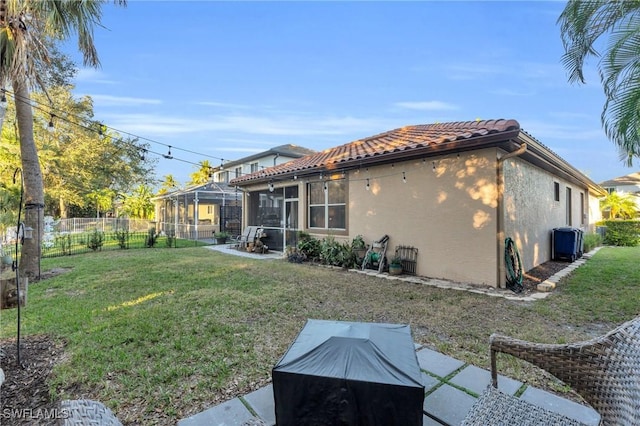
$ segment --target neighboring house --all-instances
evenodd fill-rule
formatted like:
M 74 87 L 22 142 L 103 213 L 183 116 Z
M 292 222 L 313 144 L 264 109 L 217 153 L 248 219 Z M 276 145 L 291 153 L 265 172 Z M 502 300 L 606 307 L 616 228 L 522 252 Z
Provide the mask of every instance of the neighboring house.
M 635 172 L 627 175 L 622 176 L 600 183 L 600 184 L 608 193 L 617 192 L 630 194 L 634 196 L 636 204 L 640 211 L 640 172 Z
M 284 163 L 316 152 L 309 149 L 290 144 L 276 147 L 238 160 L 225 162 L 222 166 L 212 169 L 212 181 L 201 185 L 195 185 L 182 189 L 177 189 L 153 198 L 155 205 L 155 216 L 158 222 L 158 229 L 167 233 L 174 233 L 181 238 L 202 239 L 211 238 L 214 232 L 225 231 L 235 235 L 241 233 L 241 214 L 242 198 L 237 189 L 228 183 L 230 179 L 263 170 L 267 167 Z
M 265 225 L 270 249 L 280 249 L 296 243 L 297 231 L 302 230 L 320 238 L 329 235 L 347 242 L 360 233 L 369 244 L 388 234 L 390 251 L 400 244 L 418 248 L 417 275 L 492 286 L 505 287 L 504 243 L 507 236 L 515 240 L 525 271 L 551 259 L 551 233 L 554 228 L 570 226 L 593 232 L 595 222 L 601 218 L 597 199 L 607 194 L 602 188 L 524 131 L 516 120 L 491 120 L 407 126 L 316 153 L 287 163 L 234 179 L 230 183 L 243 189 L 244 225 Z
M 262 152 L 233 161 L 228 161 L 213 171 L 213 181 L 220 183 L 229 183 L 230 180 L 263 170 L 268 167 L 277 165 L 315 153 L 316 151 L 295 145 L 289 144 L 284 144 Z

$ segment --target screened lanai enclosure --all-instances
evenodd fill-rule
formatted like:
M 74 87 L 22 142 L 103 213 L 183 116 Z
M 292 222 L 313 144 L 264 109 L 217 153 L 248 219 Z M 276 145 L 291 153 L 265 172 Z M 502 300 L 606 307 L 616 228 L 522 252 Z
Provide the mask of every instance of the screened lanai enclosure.
M 241 231 L 241 208 L 242 200 L 241 193 L 234 187 L 221 183 L 210 182 L 198 186 L 175 190 L 154 198 L 158 233 L 159 232 L 181 238 L 198 240 L 214 238 L 215 233 L 224 231 L 233 236 L 238 235 Z
M 286 186 L 288 187 L 273 188 L 273 186 L 265 190 L 247 192 L 247 224 L 261 226 L 266 236 L 262 241 L 268 246 L 270 250 L 283 251 L 285 246 L 297 246 L 297 232 L 299 228 L 299 189 L 298 185 Z

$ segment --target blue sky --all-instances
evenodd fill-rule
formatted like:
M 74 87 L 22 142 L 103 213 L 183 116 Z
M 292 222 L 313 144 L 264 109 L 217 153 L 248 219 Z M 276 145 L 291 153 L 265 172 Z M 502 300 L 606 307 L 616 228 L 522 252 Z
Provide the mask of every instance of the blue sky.
M 176 147 L 171 152 L 177 158 L 196 163 L 206 158 L 214 165 L 288 143 L 321 150 L 406 125 L 481 119 L 514 118 L 527 131 L 597 183 L 635 171 L 623 166 L 614 145 L 606 139 L 599 118 L 604 99 L 593 59 L 587 70 L 587 85 L 570 85 L 560 61 L 563 51 L 557 19 L 566 2 L 238 2 L 142 1 L 130 0 L 126 8 L 104 4 L 103 28 L 96 28 L 95 39 L 102 65 L 100 69 L 79 69 L 75 94 L 93 96 L 96 119 L 120 131 Z M 197 167 L 191 164 L 158 158 L 157 178 L 170 173 L 183 184 Z M 166 146 L 150 143 L 153 151 L 166 152 Z

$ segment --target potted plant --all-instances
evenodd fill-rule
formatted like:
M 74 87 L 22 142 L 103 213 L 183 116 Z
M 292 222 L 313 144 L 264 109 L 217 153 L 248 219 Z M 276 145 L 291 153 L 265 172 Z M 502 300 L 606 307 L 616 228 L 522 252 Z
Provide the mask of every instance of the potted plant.
M 229 234 L 227 232 L 223 231 L 218 231 L 220 232 L 215 232 L 214 236 L 217 244 L 224 244 L 226 243 L 228 238 L 229 238 Z
M 367 250 L 367 246 L 362 236 L 363 235 L 356 235 L 351 243 L 351 248 L 354 254 L 356 255 L 358 263 L 361 263 L 365 256 Z
M 389 265 L 389 274 L 392 275 L 399 275 L 403 273 L 402 261 L 401 257 L 397 255 L 395 255 L 392 259 Z

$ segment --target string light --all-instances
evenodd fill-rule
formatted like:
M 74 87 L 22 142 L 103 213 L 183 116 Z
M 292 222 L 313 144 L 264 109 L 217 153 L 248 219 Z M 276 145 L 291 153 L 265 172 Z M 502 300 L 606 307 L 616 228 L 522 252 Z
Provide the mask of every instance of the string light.
M 328 187 L 326 182 L 324 182 L 324 187 L 323 187 L 325 194 L 328 190 Z
M 434 162 L 433 160 L 432 165 L 432 169 L 434 173 L 436 170 L 435 160 Z
M 366 185 L 365 187 L 368 192 L 370 189 L 370 185 L 369 178 L 367 178 L 366 181 Z
M 54 125 L 53 120 L 55 116 L 56 115 L 52 114 L 50 115 L 50 119 L 47 126 L 47 130 L 50 132 L 53 132 L 55 129 Z
M 405 183 L 407 183 L 406 174 L 403 170 L 402 175 L 402 179 L 403 183 L 407 184 Z
M 165 158 L 168 159 L 173 159 L 173 157 L 171 151 L 171 145 L 169 145 L 168 148 L 168 153 L 162 156 Z
M 268 186 L 269 192 L 274 192 L 275 188 L 274 189 L 274 185 L 272 181 L 269 184 L 269 188 Z

